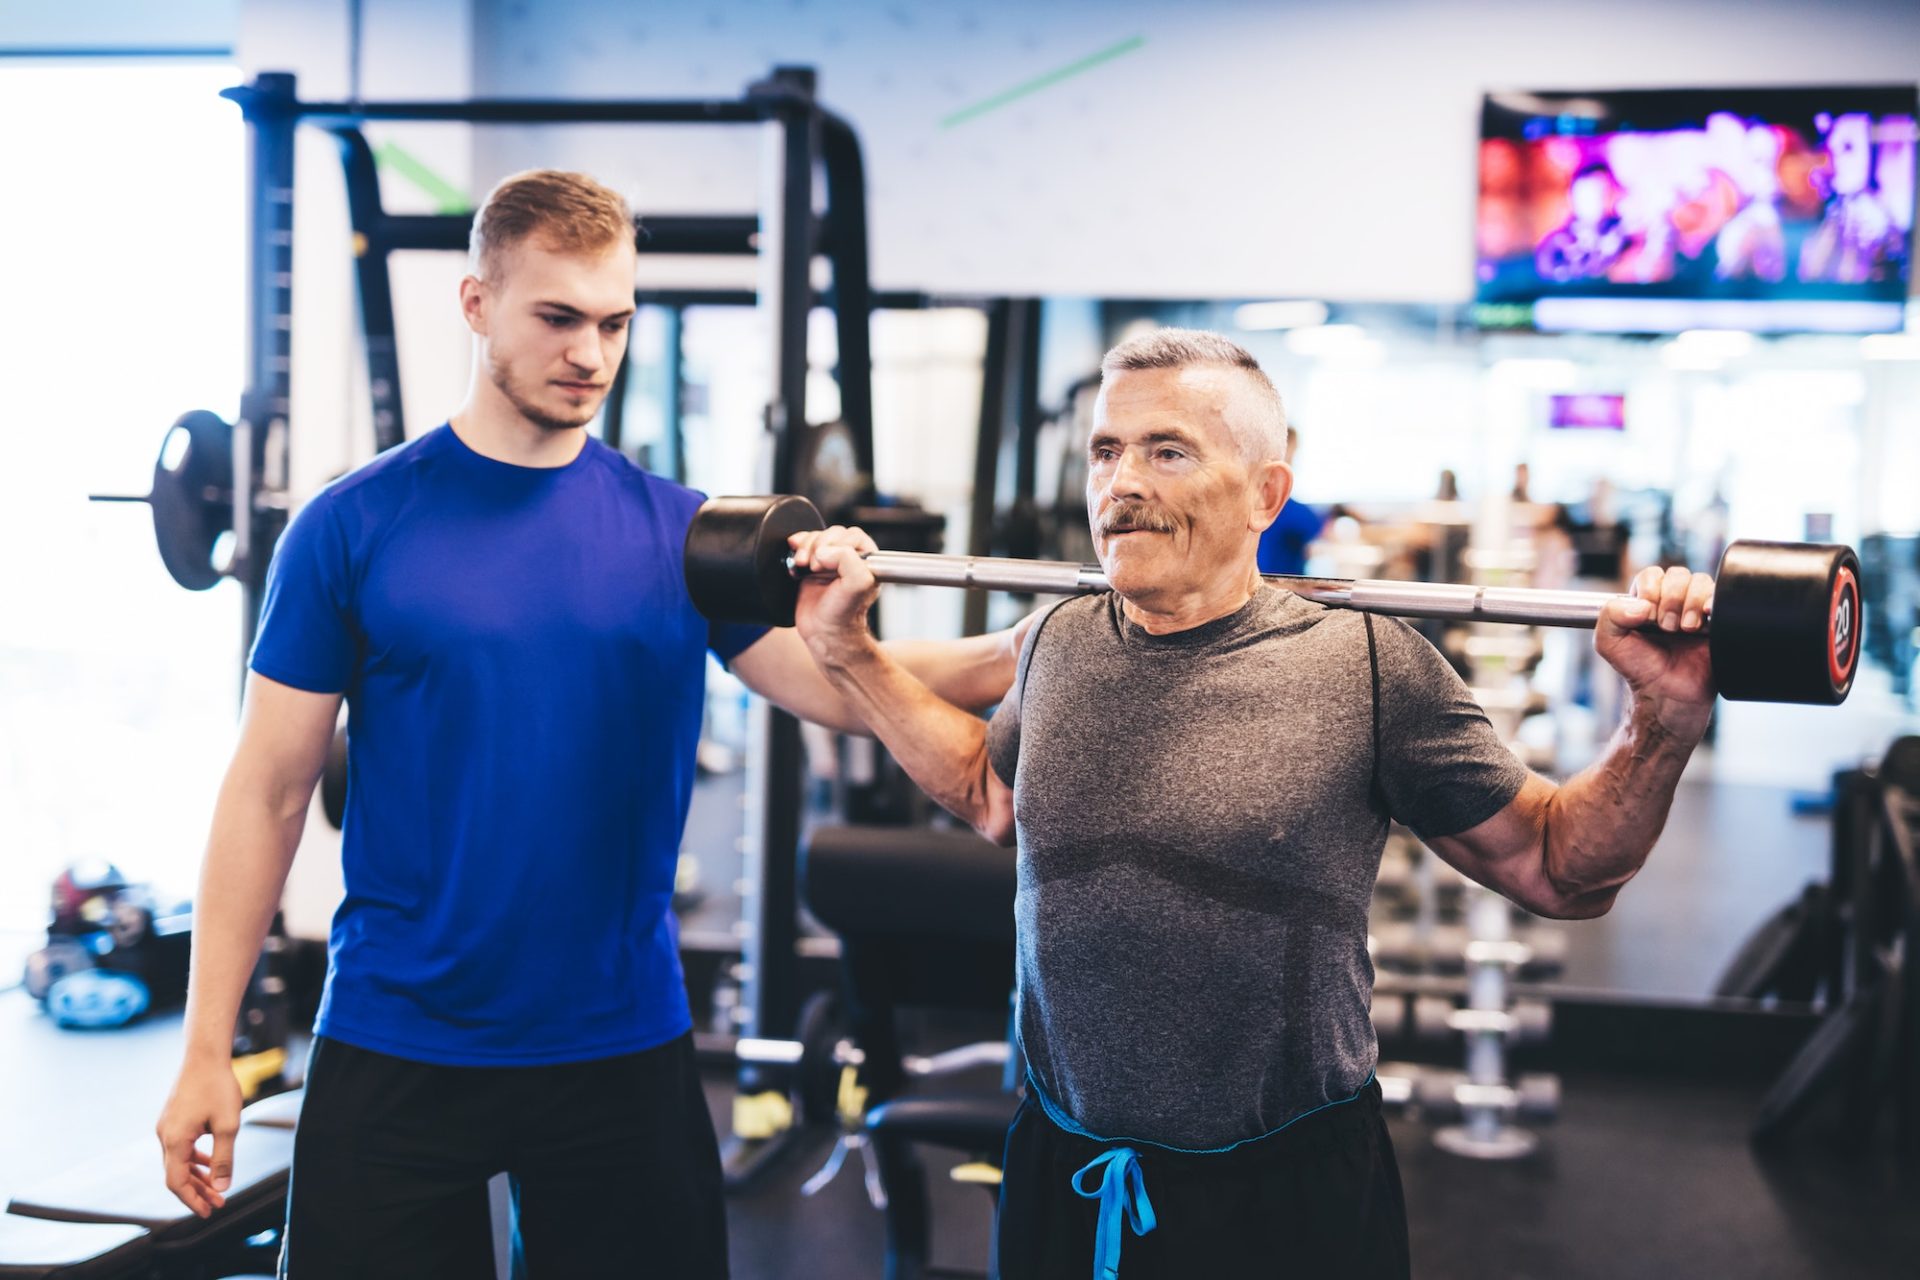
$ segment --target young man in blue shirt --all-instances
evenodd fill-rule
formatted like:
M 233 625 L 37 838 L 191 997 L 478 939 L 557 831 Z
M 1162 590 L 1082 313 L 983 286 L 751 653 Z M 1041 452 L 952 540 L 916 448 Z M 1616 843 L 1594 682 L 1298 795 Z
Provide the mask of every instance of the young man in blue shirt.
M 199 890 L 184 1064 L 158 1125 L 169 1188 L 202 1216 L 224 1203 L 241 1100 L 228 1060 L 235 1013 L 282 891 L 343 698 L 349 709 L 350 786 L 342 852 L 346 895 L 336 915 L 294 1163 L 283 1274 L 306 1278 L 492 1275 L 487 1179 L 503 1170 L 514 1175 L 525 1260 L 533 1277 L 640 1273 L 685 1278 L 725 1275 L 726 1243 L 716 1139 L 697 1076 L 669 897 L 693 780 L 708 651 L 752 689 L 793 713 L 836 728 L 863 729 L 790 629 L 710 625 L 691 606 L 681 577 L 682 540 L 701 495 L 643 471 L 587 434 L 626 348 L 635 270 L 632 216 L 618 195 L 579 175 L 540 170 L 503 181 L 476 215 L 460 304 L 475 343 L 469 396 L 449 421 L 329 486 L 299 513 L 277 547 L 248 681 L 239 743 L 219 795 Z M 1010 686 L 1017 643 L 1009 635 L 895 646 L 895 653 L 956 703 L 988 706 Z
M 1308 549 L 1324 527 L 1325 519 L 1311 507 L 1296 500 L 1289 500 L 1271 523 L 1260 535 L 1255 554 L 1259 573 L 1299 576 L 1305 574 Z M 1289 425 L 1286 432 L 1283 462 L 1291 469 L 1298 442 L 1297 430 Z

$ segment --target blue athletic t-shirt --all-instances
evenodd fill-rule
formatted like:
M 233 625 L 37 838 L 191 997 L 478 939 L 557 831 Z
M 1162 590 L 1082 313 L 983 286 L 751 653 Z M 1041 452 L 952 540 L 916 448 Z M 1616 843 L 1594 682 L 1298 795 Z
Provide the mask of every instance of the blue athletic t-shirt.
M 594 439 L 564 468 L 524 468 L 480 456 L 444 425 L 327 487 L 293 519 L 274 553 L 251 669 L 299 689 L 347 696 L 350 776 L 342 854 L 346 894 L 331 927 L 329 972 L 315 1032 L 394 1056 L 457 1066 L 572 1062 L 637 1051 L 674 1039 L 691 1027 L 669 898 L 692 786 L 708 648 L 726 662 L 759 638 L 764 628 L 710 625 L 692 606 L 682 579 L 682 542 L 701 495 L 648 474 Z
M 1304 574 L 1308 547 L 1319 534 L 1324 524 L 1323 518 L 1309 506 L 1290 500 L 1284 505 L 1274 521 L 1260 536 L 1257 549 L 1257 563 L 1260 573 L 1295 575 Z

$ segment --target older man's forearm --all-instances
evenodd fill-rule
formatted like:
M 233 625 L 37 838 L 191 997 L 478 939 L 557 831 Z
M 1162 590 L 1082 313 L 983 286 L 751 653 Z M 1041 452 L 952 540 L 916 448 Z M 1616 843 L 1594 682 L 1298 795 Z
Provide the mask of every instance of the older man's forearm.
M 1664 826 L 1680 776 L 1698 740 L 1665 728 L 1651 708 L 1636 703 L 1632 713 L 1616 734 L 1600 760 L 1558 788 L 1548 805 L 1543 854 L 1547 880 L 1560 895 L 1566 916 L 1600 915 L 1607 910 L 1618 890 L 1640 870 Z
M 986 722 L 937 696 L 874 642 L 865 639 L 836 646 L 830 654 L 815 653 L 824 675 L 906 771 L 938 804 L 979 830 L 990 819 Z

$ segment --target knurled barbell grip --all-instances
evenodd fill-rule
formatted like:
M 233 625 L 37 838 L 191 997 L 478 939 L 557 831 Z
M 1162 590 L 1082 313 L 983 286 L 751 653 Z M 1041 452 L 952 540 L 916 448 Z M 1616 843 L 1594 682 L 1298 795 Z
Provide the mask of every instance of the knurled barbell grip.
M 1735 541 L 1727 546 L 1714 577 L 1710 658 L 1716 691 L 1727 700 L 1836 705 L 1849 694 L 1862 650 L 1861 571 L 1857 555 L 1844 545 Z M 710 498 L 692 518 L 683 549 L 683 574 L 693 606 L 713 621 L 791 626 L 798 592 L 789 539 L 825 527 L 818 510 L 802 497 L 775 495 Z M 1504 587 L 1275 576 L 1267 581 L 1319 604 L 1391 615 L 1479 622 L 1594 628 L 1614 595 Z M 877 551 L 866 560 L 884 582 L 1000 589 L 1023 594 L 1077 594 L 1107 590 L 1110 584 L 1098 565 Z
M 882 583 L 988 589 L 1035 594 L 1082 594 L 1108 590 L 1107 578 L 1098 565 L 1083 565 L 1067 562 L 879 551 L 862 556 L 870 571 Z M 786 561 L 789 574 L 797 578 L 804 576 L 790 555 Z M 830 577 L 815 570 L 811 576 Z
M 1398 616 L 1585 628 L 1595 628 L 1610 594 L 1378 580 L 1352 580 L 1267 574 L 1267 582 L 1321 605 Z M 1109 590 L 1109 582 L 1099 564 L 877 551 L 862 557 L 878 582 L 883 583 L 989 589 L 1028 594 L 1082 594 Z M 790 555 L 786 561 L 790 575 L 802 576 Z

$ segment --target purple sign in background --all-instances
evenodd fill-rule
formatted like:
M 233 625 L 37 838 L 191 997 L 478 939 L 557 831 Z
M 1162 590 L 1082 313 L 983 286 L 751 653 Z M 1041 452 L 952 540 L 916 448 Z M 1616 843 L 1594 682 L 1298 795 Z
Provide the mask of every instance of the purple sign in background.
M 1587 393 L 1583 394 L 1555 394 L 1550 397 L 1549 425 L 1554 428 L 1571 428 L 1624 430 L 1624 396 L 1616 394 Z

